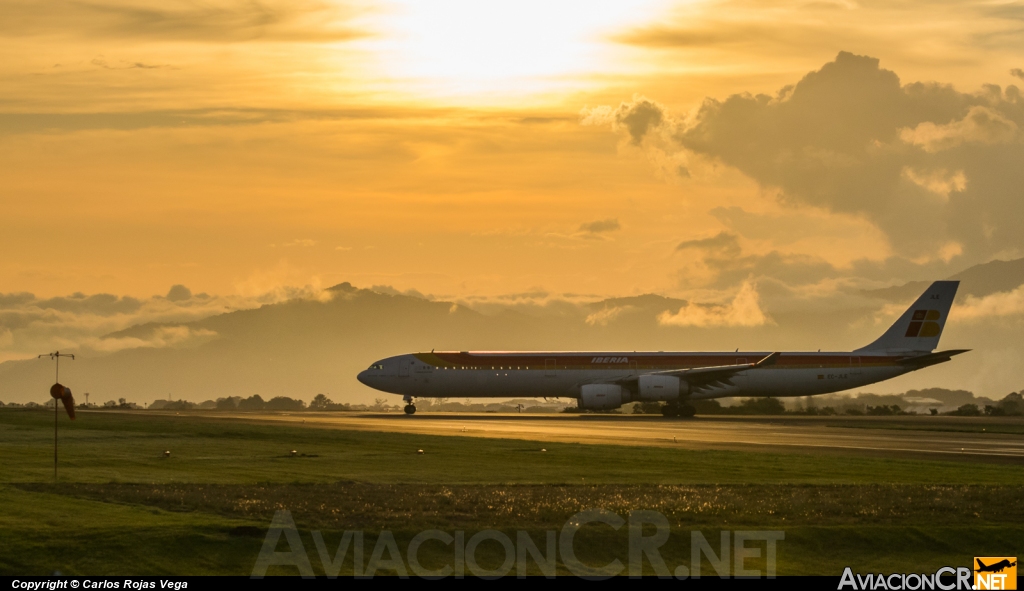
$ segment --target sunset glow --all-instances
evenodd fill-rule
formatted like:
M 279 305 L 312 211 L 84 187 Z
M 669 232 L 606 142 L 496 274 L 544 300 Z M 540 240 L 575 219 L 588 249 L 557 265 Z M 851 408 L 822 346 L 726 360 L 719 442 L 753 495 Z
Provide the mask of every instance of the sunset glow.
M 593 2 L 234 1 L 107 0 L 47 7 L 17 0 L 0 5 L 0 205 L 0 293 L 55 297 L 79 292 L 148 298 L 178 284 L 248 307 L 260 297 L 351 282 L 461 301 L 491 302 L 518 293 L 547 294 L 536 301 L 659 293 L 710 306 L 727 306 L 745 292 L 767 312 L 853 298 L 863 290 L 952 275 L 979 263 L 1024 257 L 1021 168 L 1023 56 L 1017 4 L 697 1 Z M 12 324 L 0 327 L 0 360 L 20 358 L 47 340 Z

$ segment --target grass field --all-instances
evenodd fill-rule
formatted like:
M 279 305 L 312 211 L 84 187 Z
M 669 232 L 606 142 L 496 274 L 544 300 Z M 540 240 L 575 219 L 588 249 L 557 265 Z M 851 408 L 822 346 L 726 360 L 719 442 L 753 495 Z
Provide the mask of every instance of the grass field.
M 699 529 L 717 551 L 720 531 L 768 530 L 785 532 L 778 546 L 778 574 L 839 574 L 847 564 L 859 572 L 932 572 L 941 565 L 967 565 L 974 555 L 1017 555 L 1024 536 L 1024 472 L 1017 466 L 810 455 L 591 445 L 317 429 L 137 413 L 82 413 L 74 423 L 61 418 L 60 482 L 54 485 L 52 469 L 52 415 L 42 411 L 0 409 L 0 529 L 0 574 L 250 574 L 275 510 L 289 509 L 316 572 L 323 572 L 311 531 L 320 531 L 333 552 L 344 531 L 364 531 L 367 557 L 381 531 L 391 531 L 402 553 L 416 533 L 428 529 L 465 532 L 466 540 L 481 530 L 497 529 L 515 540 L 520 529 L 541 547 L 547 531 L 558 531 L 580 510 L 601 508 L 625 517 L 633 510 L 655 510 L 666 517 L 673 533 L 660 551 L 668 566 L 691 565 L 690 531 Z M 628 557 L 628 530 L 593 524 L 582 529 L 575 544 L 579 558 L 594 565 Z M 452 548 L 435 541 L 424 545 L 419 555 L 425 568 L 453 563 Z M 501 563 L 502 547 L 494 541 L 481 544 L 476 555 L 485 569 Z M 763 558 L 746 561 L 747 568 L 763 567 Z M 350 553 L 340 572 L 353 572 Z M 276 572 L 295 573 L 294 567 L 278 567 Z

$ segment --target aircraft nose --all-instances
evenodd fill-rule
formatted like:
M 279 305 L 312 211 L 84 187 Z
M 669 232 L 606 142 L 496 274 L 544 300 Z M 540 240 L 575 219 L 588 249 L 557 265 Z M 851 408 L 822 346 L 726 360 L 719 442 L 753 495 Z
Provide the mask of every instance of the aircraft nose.
M 368 381 L 368 370 L 364 370 L 357 375 L 357 380 L 365 385 L 370 385 Z

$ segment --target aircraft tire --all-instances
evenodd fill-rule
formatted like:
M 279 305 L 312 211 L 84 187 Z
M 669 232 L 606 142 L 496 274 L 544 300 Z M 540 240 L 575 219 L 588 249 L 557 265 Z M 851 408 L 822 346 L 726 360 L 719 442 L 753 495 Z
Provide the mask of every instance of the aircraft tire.
M 679 416 L 686 418 L 692 418 L 696 413 L 696 408 L 690 405 L 683 404 L 679 409 Z
M 411 404 L 407 404 L 404 408 L 404 410 L 405 414 L 409 415 L 413 415 L 416 411 L 416 407 L 415 406 Z
M 661 412 L 664 417 L 671 418 L 675 417 L 679 415 L 679 408 L 675 405 L 670 403 L 665 405 L 661 408 Z

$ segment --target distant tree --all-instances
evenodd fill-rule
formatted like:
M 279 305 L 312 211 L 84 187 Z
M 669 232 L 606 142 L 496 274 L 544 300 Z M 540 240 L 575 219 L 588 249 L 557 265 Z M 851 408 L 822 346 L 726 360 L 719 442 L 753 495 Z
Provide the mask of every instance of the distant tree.
M 218 410 L 225 411 L 236 410 L 238 406 L 237 399 L 236 397 L 230 397 L 226 398 L 220 398 L 216 400 L 215 409 Z
M 325 395 L 321 393 L 318 393 L 311 402 L 308 409 L 319 411 L 327 410 L 329 406 L 334 402 Z
M 865 413 L 864 412 L 858 409 L 854 408 L 849 408 L 845 411 L 847 415 L 856 416 L 861 416 Z
M 195 404 L 191 402 L 182 400 L 171 402 L 164 406 L 164 410 L 175 410 L 173 411 L 192 410 L 195 406 Z
M 288 397 L 278 396 L 280 397 L 275 397 L 266 402 L 265 409 L 270 410 L 287 410 L 291 411 L 302 410 L 305 408 L 305 401 L 294 399 Z
M 376 398 L 375 403 L 373 407 L 374 410 L 384 410 L 388 399 L 382 398 Z
M 928 409 L 931 416 L 935 416 L 938 415 L 938 409 L 936 408 L 930 408 Z
M 695 408 L 698 414 L 720 414 L 723 412 L 723 408 L 718 400 L 710 399 L 689 400 L 689 404 Z
M 739 414 L 755 414 L 776 415 L 785 413 L 785 406 L 778 398 L 770 397 L 760 397 L 758 398 L 750 398 L 742 401 L 739 406 Z
M 655 401 L 641 401 L 643 402 L 638 402 L 633 405 L 632 414 L 661 414 L 662 403 Z
M 960 416 L 977 416 L 981 415 L 981 411 L 977 404 L 965 404 L 960 406 L 957 410 L 949 414 Z
M 1004 414 L 1009 415 L 1018 416 L 1024 414 L 1024 396 L 1020 393 L 1010 393 L 998 403 L 999 407 L 1003 410 Z
M 238 409 L 246 411 L 263 410 L 267 404 L 260 395 L 256 394 L 246 399 L 243 399 L 238 402 Z
M 893 405 L 889 406 L 885 405 L 880 405 L 876 406 L 866 406 L 866 414 L 872 416 L 891 416 L 899 413 L 901 410 L 898 405 Z

